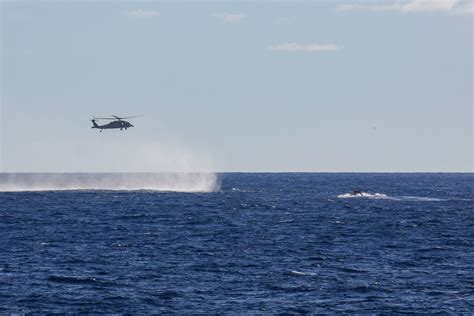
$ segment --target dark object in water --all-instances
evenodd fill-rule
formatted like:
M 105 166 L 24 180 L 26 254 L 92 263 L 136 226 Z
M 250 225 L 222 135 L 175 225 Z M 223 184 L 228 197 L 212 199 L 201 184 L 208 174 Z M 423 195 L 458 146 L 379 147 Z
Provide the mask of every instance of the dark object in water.
M 351 195 L 355 196 L 358 195 L 362 195 L 363 191 L 359 189 L 353 189 Z

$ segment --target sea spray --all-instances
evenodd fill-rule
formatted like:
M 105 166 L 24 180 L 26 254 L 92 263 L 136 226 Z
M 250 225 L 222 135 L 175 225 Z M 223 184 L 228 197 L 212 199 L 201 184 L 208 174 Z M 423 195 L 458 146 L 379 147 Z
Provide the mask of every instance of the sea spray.
M 220 185 L 218 175 L 214 173 L 203 173 L 178 172 L 174 173 L 0 173 L 0 192 L 15 191 L 44 191 L 67 190 L 144 190 L 163 191 L 186 192 L 212 192 L 218 190 Z

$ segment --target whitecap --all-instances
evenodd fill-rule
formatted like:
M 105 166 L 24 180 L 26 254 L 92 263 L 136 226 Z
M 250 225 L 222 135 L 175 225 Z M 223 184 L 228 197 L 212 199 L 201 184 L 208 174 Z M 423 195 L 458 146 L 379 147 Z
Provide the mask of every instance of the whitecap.
M 291 274 L 299 276 L 316 276 L 317 274 L 313 272 L 305 272 L 293 270 L 292 269 Z

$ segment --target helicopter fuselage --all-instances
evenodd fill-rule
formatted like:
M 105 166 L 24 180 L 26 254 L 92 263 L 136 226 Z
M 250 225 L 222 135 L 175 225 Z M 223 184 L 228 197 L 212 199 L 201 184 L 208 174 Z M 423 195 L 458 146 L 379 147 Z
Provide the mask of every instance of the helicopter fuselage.
M 122 130 L 125 129 L 125 130 L 129 128 L 134 127 L 132 124 L 127 121 L 122 120 L 118 120 L 111 122 L 107 124 L 102 125 L 98 125 L 96 121 L 94 120 L 92 120 L 93 126 L 90 128 L 96 128 L 101 130 L 102 131 L 104 129 L 118 129 Z

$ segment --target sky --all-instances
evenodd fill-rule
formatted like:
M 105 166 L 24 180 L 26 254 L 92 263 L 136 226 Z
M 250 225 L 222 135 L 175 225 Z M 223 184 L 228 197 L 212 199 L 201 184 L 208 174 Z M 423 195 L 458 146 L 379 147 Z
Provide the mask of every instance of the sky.
M 473 172 L 473 167 L 473 2 L 457 0 L 342 1 L 69 1 L 1 1 L 1 81 L 0 172 L 248 171 L 371 172 Z M 132 121 L 135 127 L 126 131 L 108 130 L 101 133 L 91 127 L 90 118 L 112 115 L 122 116 L 145 115 Z

